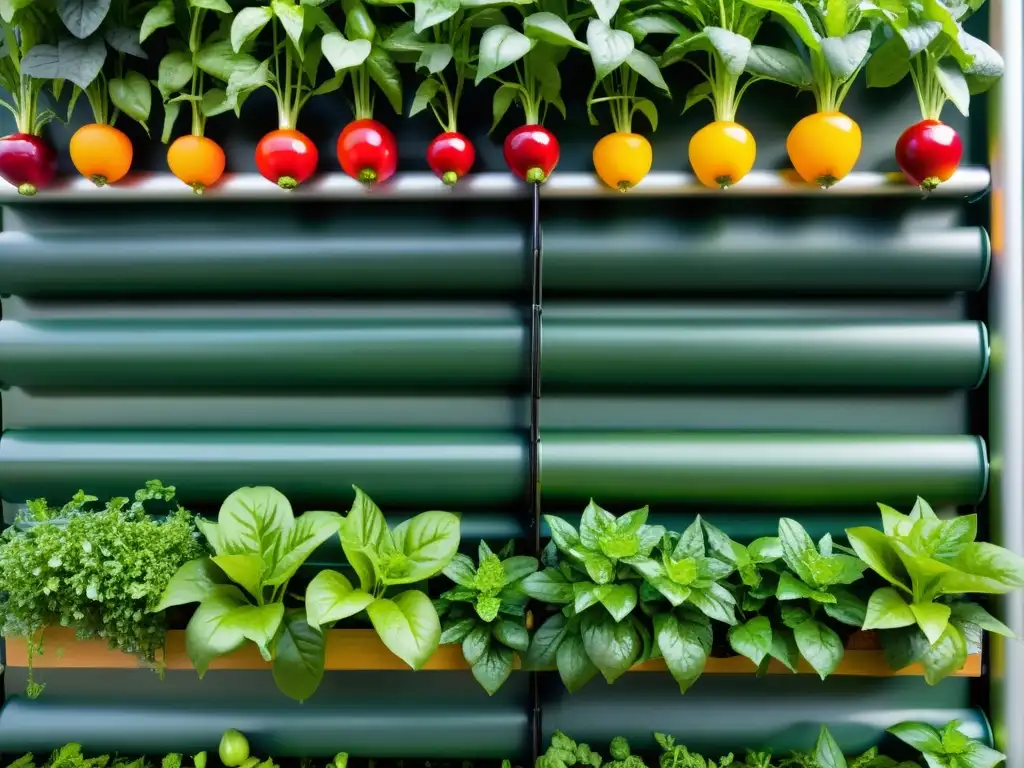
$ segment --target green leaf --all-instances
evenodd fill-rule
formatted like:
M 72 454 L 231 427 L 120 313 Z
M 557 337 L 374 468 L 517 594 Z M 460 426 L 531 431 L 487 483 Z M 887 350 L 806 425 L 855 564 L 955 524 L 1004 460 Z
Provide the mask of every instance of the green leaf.
M 372 558 L 378 550 L 385 550 L 393 547 L 384 516 L 379 508 L 360 488 L 353 486 L 355 493 L 353 504 L 341 527 L 342 545 L 346 558 L 359 576 L 361 587 L 364 591 L 371 592 L 376 584 L 376 574 L 374 562 Z
M 447 44 L 434 44 L 425 47 L 418 60 L 416 66 L 417 69 L 425 69 L 432 74 L 437 73 L 445 69 L 452 60 L 453 56 L 453 51 L 451 46 Z
M 439 644 L 462 644 L 472 630 L 480 624 L 476 618 L 467 618 L 456 622 L 444 628 L 442 632 Z
M 204 676 L 212 660 L 235 651 L 244 645 L 246 637 L 239 629 L 225 624 L 225 619 L 232 611 L 247 604 L 238 588 L 232 585 L 218 587 L 202 601 L 187 625 L 185 636 L 187 653 L 201 679 Z
M 967 660 L 968 652 L 965 640 L 961 632 L 950 623 L 938 640 L 924 650 L 919 659 L 925 670 L 925 680 L 930 685 L 934 685 L 963 667 Z
M 950 565 L 961 572 L 963 576 L 954 577 L 951 573 L 943 579 L 943 589 L 944 593 L 971 592 L 1002 594 L 1024 587 L 1024 558 L 1005 548 L 986 542 L 976 542 L 967 546 Z
M 235 608 L 224 616 L 222 626 L 226 630 L 235 630 L 257 645 L 263 658 L 268 661 L 272 659 L 271 646 L 281 624 L 284 613 L 284 604 L 279 602 L 275 602 L 262 605 L 245 605 Z
M 366 62 L 370 76 L 384 94 L 388 102 L 397 115 L 402 113 L 402 92 L 401 77 L 398 69 L 388 52 L 378 46 L 373 46 Z
M 221 554 L 235 554 L 250 553 L 259 555 L 268 569 L 276 565 L 283 540 L 290 532 L 294 523 L 292 508 L 286 497 L 274 488 L 264 487 L 243 487 L 229 495 L 219 510 L 218 523 L 222 538 L 229 551 Z M 200 68 L 204 68 L 202 49 L 197 57 Z
M 321 41 L 321 47 L 324 57 L 336 72 L 341 72 L 362 65 L 370 55 L 373 45 L 367 40 L 349 40 L 339 33 L 331 33 L 324 36 Z
M 158 72 L 158 87 L 164 98 L 177 91 L 184 89 L 191 83 L 194 72 L 191 53 L 184 51 L 174 51 L 164 56 L 159 65 Z
M 471 558 L 458 552 L 444 568 L 442 572 L 447 578 L 457 585 L 469 588 L 473 588 L 476 574 L 476 568 Z M 427 80 L 423 82 L 434 82 L 437 87 L 436 81 L 431 80 Z
M 683 114 L 697 104 L 705 100 L 711 100 L 712 90 L 711 82 L 706 81 L 702 81 L 692 88 L 687 94 L 684 105 Z
M 441 635 L 440 624 L 437 614 L 429 598 L 420 591 L 410 590 L 401 593 L 392 599 L 378 599 L 369 604 L 366 610 L 374 627 L 384 644 L 396 655 L 414 669 L 420 669 L 429 659 L 436 649 Z
M 994 617 L 984 608 L 976 603 L 964 602 L 958 602 L 951 605 L 952 619 L 975 625 L 981 629 L 1008 637 L 1015 637 L 1015 633 L 1006 625 Z
M 491 627 L 483 623 L 478 623 L 467 635 L 464 639 L 462 645 L 464 657 L 470 665 L 476 664 L 484 656 L 491 644 L 492 634 Z
M 347 577 L 336 571 L 325 570 L 317 574 L 308 585 L 305 596 L 306 613 L 309 621 L 314 627 L 336 622 L 354 615 L 365 609 L 374 599 L 372 595 L 360 589 L 354 589 Z
M 301 42 L 305 23 L 304 14 L 304 6 L 294 4 L 289 0 L 271 0 L 270 8 L 294 46 L 301 60 L 304 54 L 304 47 Z
M 324 672 L 326 636 L 320 630 L 310 626 L 302 609 L 291 609 L 286 613 L 274 647 L 273 677 L 279 689 L 290 698 L 301 702 L 311 697 L 318 687 Z
M 847 762 L 841 748 L 824 724 L 821 728 L 814 752 L 814 757 L 817 765 L 821 768 L 847 768 Z
M 493 695 L 504 683 L 510 675 L 513 667 L 514 655 L 510 649 L 501 645 L 491 644 L 485 653 L 471 667 L 471 671 L 474 677 L 489 695 Z
M 872 36 L 870 31 L 862 30 L 843 37 L 829 37 L 821 39 L 821 50 L 830 73 L 834 79 L 842 81 L 848 80 L 856 73 L 868 54 Z
M 399 568 L 389 568 L 383 579 L 386 584 L 407 584 L 425 580 L 439 574 L 457 553 L 460 540 L 459 518 L 452 513 L 437 511 L 422 512 L 395 527 L 392 532 L 392 539 L 398 552 L 405 556 Z
M 556 665 L 563 683 L 570 693 L 574 693 L 579 690 L 597 675 L 599 670 L 589 657 L 582 638 L 579 632 L 567 631 L 555 654 Z
M 746 72 L 786 84 L 801 88 L 809 86 L 812 81 L 812 74 L 810 68 L 804 60 L 794 54 L 779 48 L 761 45 L 752 45 L 746 64 Z
M 866 66 L 866 77 L 868 88 L 884 88 L 893 86 L 902 81 L 910 73 L 910 56 L 905 43 L 900 37 L 894 35 L 872 54 Z
M 964 116 L 969 115 L 970 91 L 966 78 L 955 60 L 947 57 L 936 63 L 935 72 L 936 79 L 945 95 Z
M 418 33 L 442 23 L 456 14 L 460 9 L 460 0 L 414 0 L 414 30 Z
M 653 85 L 668 94 L 669 88 L 663 77 L 656 61 L 644 52 L 635 49 L 626 57 L 625 64 L 631 69 Z M 657 118 L 651 123 L 656 129 Z
M 98 29 L 108 14 L 111 4 L 111 0 L 57 0 L 56 5 L 57 13 L 67 30 L 77 38 L 83 39 L 89 36 Z
M 577 614 L 581 613 L 591 606 L 596 605 L 607 592 L 611 589 L 612 585 L 605 584 L 601 585 L 590 582 L 577 582 L 572 584 L 574 599 L 574 609 Z
M 56 47 L 48 45 L 37 45 L 27 52 L 21 62 L 20 68 L 21 74 L 39 79 L 54 80 L 68 80 L 83 89 L 87 88 L 98 76 L 106 59 L 106 43 L 98 36 L 82 40 L 71 38 L 62 38 Z
M 994 768 L 1003 764 L 1008 759 L 1006 755 L 979 742 L 971 740 L 959 755 L 959 759 L 966 768 Z
M 703 31 L 727 71 L 734 76 L 739 76 L 745 70 L 752 44 L 748 38 L 725 29 L 714 27 L 706 27 Z
M 261 585 L 261 578 L 263 574 L 264 564 L 262 558 L 257 554 L 247 554 L 245 555 L 222 555 L 211 557 L 212 561 L 233 581 L 244 589 L 257 600 L 261 599 L 262 592 Z
M 824 13 L 825 28 L 828 36 L 835 37 L 841 37 L 847 32 L 848 26 L 849 0 L 826 0 L 825 4 Z
M 173 25 L 175 20 L 174 4 L 173 0 L 160 0 L 146 12 L 141 23 L 139 38 L 140 43 L 145 42 L 156 30 Z
M 951 614 L 951 608 L 947 605 L 936 603 L 913 603 L 909 607 L 913 614 L 917 623 L 925 634 L 930 642 L 934 644 L 938 641 L 948 625 Z
M 773 627 L 772 645 L 769 654 L 785 666 L 792 672 L 796 673 L 800 655 L 793 632 L 789 627 Z
M 554 13 L 546 12 L 537 12 L 526 17 L 523 22 L 523 32 L 529 38 L 559 46 L 571 46 L 585 51 L 588 47 L 577 40 L 572 30 L 566 22 Z
M 813 599 L 821 603 L 836 602 L 835 598 L 826 592 L 812 589 L 787 571 L 781 573 L 776 593 L 776 598 L 781 601 L 785 601 L 801 599 Z
M 537 42 L 506 25 L 499 25 L 487 29 L 482 35 L 479 46 L 479 59 L 474 84 L 479 85 L 483 80 L 524 57 Z M 558 539 L 560 533 L 567 527 L 575 534 L 575 530 L 565 522 L 550 516 L 544 516 L 560 549 L 566 551 Z M 562 527 L 557 533 L 560 523 Z M 551 522 L 557 519 L 558 523 Z
M 191 7 L 217 11 L 218 12 L 228 14 L 232 13 L 232 9 L 226 0 L 188 0 L 188 3 Z
M 772 651 L 772 629 L 770 619 L 764 616 L 758 616 L 745 623 L 730 627 L 728 631 L 728 640 L 733 650 L 753 661 L 755 665 L 760 665 L 764 658 Z
M 633 110 L 642 113 L 650 124 L 652 131 L 656 131 L 658 126 L 658 113 L 656 105 L 651 100 L 644 98 L 638 98 L 633 103 Z
M 523 589 L 532 599 L 551 604 L 568 604 L 573 602 L 575 597 L 573 584 L 567 581 L 559 571 L 553 568 L 548 568 L 542 571 L 537 572 L 525 578 L 521 583 Z
M 287 583 L 311 554 L 331 537 L 338 535 L 343 519 L 338 513 L 330 511 L 307 511 L 294 521 L 294 524 L 284 539 L 279 549 L 278 561 L 263 582 L 268 586 L 277 586 Z
M 812 50 L 818 50 L 820 46 L 820 36 L 816 31 L 812 22 L 800 0 L 742 0 L 746 4 L 777 15 L 782 18 L 806 46 Z
M 908 57 L 913 57 L 926 50 L 942 31 L 942 24 L 934 21 L 926 21 L 923 23 L 904 27 L 897 25 L 893 28 L 905 45 Z
M 517 651 L 524 652 L 528 650 L 530 643 L 529 631 L 521 624 L 513 621 L 505 620 L 500 620 L 493 626 L 493 635 L 495 639 L 507 646 Z
M 227 112 L 231 110 L 231 105 L 227 100 L 226 93 L 223 89 L 213 88 L 207 91 L 203 96 L 200 106 L 202 114 L 207 117 L 212 117 Z
M 158 603 L 150 612 L 162 612 L 171 607 L 205 600 L 216 588 L 227 584 L 227 580 L 222 570 L 213 564 L 211 558 L 205 557 L 192 560 L 181 566 L 170 579 Z
M 550 617 L 534 632 L 529 649 L 523 659 L 523 665 L 524 669 L 538 670 L 553 667 L 556 663 L 556 652 L 569 633 L 568 621 L 563 614 L 557 613 Z
M 623 28 L 631 34 L 637 43 L 643 42 L 648 34 L 669 34 L 677 36 L 688 31 L 684 25 L 671 16 L 654 14 L 630 17 L 623 20 Z
M 637 605 L 637 591 L 635 586 L 631 584 L 619 584 L 615 585 L 605 585 L 607 589 L 598 600 L 607 610 L 617 623 L 627 617 Z
M 842 642 L 838 635 L 828 627 L 812 618 L 799 624 L 793 628 L 794 636 L 799 652 L 824 681 L 835 669 L 843 658 L 844 651 Z
M 146 123 L 150 114 L 152 103 L 152 96 L 151 85 L 148 79 L 140 73 L 133 71 L 127 71 L 122 78 L 110 79 L 107 84 L 110 100 L 114 106 L 148 130 Z
M 700 677 L 706 664 L 711 645 L 710 630 L 705 633 L 702 627 L 692 622 L 680 621 L 675 615 L 658 613 L 654 616 L 655 643 L 670 672 L 683 693 Z
M 273 10 L 268 6 L 248 7 L 240 9 L 233 19 L 230 30 L 230 40 L 233 51 L 237 53 L 260 33 L 271 20 L 274 14 Z
M 518 84 L 508 83 L 500 86 L 494 93 L 492 105 L 492 112 L 493 116 L 492 123 L 489 133 L 493 131 L 507 112 L 511 105 L 523 89 Z
M 597 14 L 599 20 L 608 25 L 610 25 L 619 8 L 620 0 L 588 0 Z
M 831 595 L 836 598 L 836 603 L 825 603 L 823 607 L 826 613 L 831 617 L 841 622 L 861 629 L 865 622 L 867 604 L 858 596 L 847 590 L 840 588 L 832 588 Z
M 616 622 L 606 612 L 592 611 L 581 617 L 580 633 L 587 656 L 610 684 L 631 668 L 636 661 L 642 649 L 640 639 L 630 621 Z
M 505 572 L 504 586 L 519 582 L 528 576 L 536 572 L 539 566 L 538 559 L 528 556 L 515 556 L 506 558 L 501 562 Z
M 985 92 L 1004 74 L 1005 64 L 1001 55 L 985 42 L 963 31 L 959 41 L 962 48 L 972 59 L 972 63 L 963 69 L 971 95 L 977 95 Z
M 614 579 L 615 573 L 615 568 L 613 562 L 608 558 L 600 554 L 594 553 L 586 553 L 582 558 L 582 564 L 588 575 L 596 582 L 600 584 L 608 583 Z
M 889 540 L 885 534 L 872 528 L 866 527 L 858 527 L 846 530 L 849 542 L 861 560 L 880 576 L 891 584 L 903 587 L 909 593 L 911 584 L 903 578 L 905 570 L 899 557 L 890 546 Z
M 913 722 L 904 722 L 888 728 L 887 732 L 922 753 L 942 753 L 944 750 L 941 738 L 937 730 L 931 726 L 923 723 Z
M 634 42 L 632 36 L 627 32 L 613 29 L 600 19 L 592 19 L 587 26 L 586 37 L 597 80 L 601 80 L 625 63 L 629 56 L 634 50 Z
M 101 30 L 104 38 L 111 47 L 116 51 L 144 59 L 149 58 L 141 46 L 139 40 L 139 32 L 137 28 L 116 24 L 105 24 Z
M 427 78 L 421 82 L 414 94 L 413 101 L 409 111 L 409 116 L 411 117 L 425 110 L 436 96 L 440 90 L 440 83 L 436 80 L 432 78 Z
M 703 589 L 693 589 L 689 597 L 689 602 L 707 616 L 731 626 L 736 623 L 734 611 L 735 607 L 735 600 L 724 586 L 714 583 Z

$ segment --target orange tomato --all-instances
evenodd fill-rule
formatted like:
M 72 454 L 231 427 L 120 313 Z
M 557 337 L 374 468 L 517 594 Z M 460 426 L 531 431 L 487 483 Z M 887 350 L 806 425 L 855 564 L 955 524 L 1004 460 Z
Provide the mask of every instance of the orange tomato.
M 753 136 L 746 128 L 737 123 L 729 121 L 717 121 L 707 125 L 692 136 L 689 145 L 689 160 L 694 173 L 705 186 L 715 188 L 724 188 L 738 182 L 748 174 L 754 165 L 756 154 L 756 144 Z
M 113 126 L 93 123 L 83 126 L 75 132 L 70 141 L 69 149 L 71 160 L 80 174 L 89 179 L 98 186 L 116 182 L 122 179 L 130 170 L 133 157 L 133 148 L 131 142 L 125 134 Z
M 196 194 L 200 194 L 219 180 L 225 170 L 225 155 L 222 149 L 215 141 L 202 136 L 186 135 L 175 140 L 168 149 L 167 160 L 171 172 L 180 180 L 192 188 Z
M 790 159 L 797 172 L 806 182 L 817 184 L 824 188 L 830 187 L 850 173 L 858 160 L 862 144 L 861 131 L 857 123 L 843 113 L 835 112 L 814 113 L 799 121 L 790 132 L 786 144 Z
M 653 157 L 652 148 L 648 140 L 642 136 L 633 133 L 617 132 L 605 136 L 595 145 L 592 157 L 597 175 L 610 187 L 624 192 L 639 183 L 650 172 Z

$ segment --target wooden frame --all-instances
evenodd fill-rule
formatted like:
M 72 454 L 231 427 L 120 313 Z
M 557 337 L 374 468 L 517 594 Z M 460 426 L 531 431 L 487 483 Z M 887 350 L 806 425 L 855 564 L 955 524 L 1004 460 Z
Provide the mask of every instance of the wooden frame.
M 130 669 L 148 666 L 135 656 L 111 649 L 101 640 L 77 641 L 72 630 L 55 628 L 44 631 L 44 653 L 33 656 L 34 669 Z M 409 670 L 408 666 L 385 647 L 373 630 L 368 629 L 330 630 L 327 640 L 325 669 L 329 671 L 366 671 Z M 857 632 L 851 636 L 844 658 L 832 675 L 865 677 L 922 676 L 924 670 L 918 663 L 899 670 L 890 669 L 874 632 Z M 243 649 L 212 661 L 210 668 L 214 670 L 256 670 L 270 668 L 252 644 L 247 644 Z M 167 670 L 192 670 L 193 666 L 186 652 L 184 630 L 173 630 L 168 633 L 164 663 Z M 445 645 L 439 647 L 423 669 L 435 671 L 468 670 L 460 645 Z M 703 674 L 754 674 L 754 664 L 744 657 L 710 658 Z M 28 667 L 28 646 L 23 638 L 6 639 L 6 659 L 8 667 Z M 966 665 L 953 676 L 980 677 L 982 673 L 981 654 L 969 655 Z M 666 672 L 665 663 L 659 659 L 636 665 L 633 672 Z M 792 674 L 782 665 L 774 660 L 768 669 L 768 674 Z M 799 674 L 815 674 L 804 660 L 799 666 Z

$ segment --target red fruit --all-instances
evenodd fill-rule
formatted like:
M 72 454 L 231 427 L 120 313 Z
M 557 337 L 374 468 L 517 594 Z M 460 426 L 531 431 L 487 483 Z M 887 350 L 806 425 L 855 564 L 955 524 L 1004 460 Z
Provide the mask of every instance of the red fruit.
M 895 153 L 897 162 L 907 178 L 927 192 L 935 189 L 939 183 L 949 180 L 959 166 L 963 152 L 962 142 L 956 131 L 949 126 L 936 120 L 926 119 L 906 129 L 897 141 Z
M 351 122 L 342 130 L 337 143 L 337 154 L 339 163 L 346 174 L 364 183 L 370 184 L 384 182 L 396 172 L 398 157 L 397 143 L 393 134 L 386 126 L 372 119 L 362 119 Z
M 318 151 L 310 139 L 299 131 L 292 129 L 278 129 L 265 135 L 257 146 L 255 154 L 257 169 L 263 177 L 285 189 L 293 189 L 310 178 L 315 173 L 318 161 Z
M 553 134 L 540 125 L 524 125 L 509 133 L 504 142 L 504 158 L 510 170 L 522 179 L 532 183 L 544 182 L 557 165 L 559 158 L 559 143 Z
M 17 133 L 0 138 L 0 177 L 18 189 L 19 194 L 32 195 L 52 182 L 57 170 L 57 156 L 53 149 L 38 136 L 21 133 Z
M 476 152 L 473 145 L 465 136 L 457 132 L 448 132 L 437 136 L 427 147 L 427 161 L 432 170 L 445 184 L 454 185 L 458 179 L 467 174 L 471 169 L 475 161 Z

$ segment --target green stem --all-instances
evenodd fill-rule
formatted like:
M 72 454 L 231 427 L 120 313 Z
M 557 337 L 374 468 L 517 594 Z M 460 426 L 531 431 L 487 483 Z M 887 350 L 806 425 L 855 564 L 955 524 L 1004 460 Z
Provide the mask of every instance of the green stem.
M 443 129 L 449 132 L 455 132 L 456 128 L 456 110 L 455 101 L 444 77 L 443 73 L 439 73 L 437 78 L 441 85 L 445 98 L 447 120 L 442 120 L 439 115 L 438 117 Z
M 715 120 L 721 122 L 734 122 L 736 113 L 738 76 L 732 75 L 724 64 L 718 59 L 717 54 L 711 54 L 710 72 L 712 93 L 711 94 Z
M 936 61 L 924 51 L 912 60 L 910 71 L 923 118 L 939 121 L 945 103 L 947 99 L 935 74 Z

